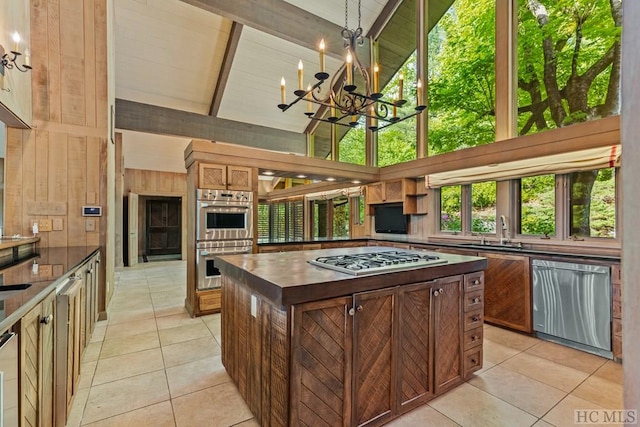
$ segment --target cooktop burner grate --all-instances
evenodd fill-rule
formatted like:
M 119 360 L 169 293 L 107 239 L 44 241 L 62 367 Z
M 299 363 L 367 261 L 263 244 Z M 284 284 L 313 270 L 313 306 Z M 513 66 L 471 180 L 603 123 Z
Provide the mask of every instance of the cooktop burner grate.
M 372 274 L 426 267 L 446 263 L 447 261 L 432 253 L 403 251 L 395 251 L 391 251 L 344 255 L 340 255 L 321 257 L 307 261 L 310 263 L 317 266 L 349 274 L 356 275 Z

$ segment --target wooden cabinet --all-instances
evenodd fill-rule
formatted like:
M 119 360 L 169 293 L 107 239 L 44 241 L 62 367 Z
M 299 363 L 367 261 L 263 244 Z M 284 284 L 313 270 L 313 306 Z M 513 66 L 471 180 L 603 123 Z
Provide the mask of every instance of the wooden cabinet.
M 373 214 L 372 205 L 387 203 L 403 203 L 403 214 L 414 214 L 423 213 L 418 211 L 418 207 L 416 189 L 416 181 L 412 179 L 399 179 L 374 183 L 366 185 L 366 195 L 365 200 L 370 209 L 370 214 Z
M 622 281 L 621 268 L 620 264 L 614 264 L 611 268 L 612 296 L 612 347 L 613 357 L 617 360 L 622 360 Z
M 199 163 L 199 179 L 198 188 L 207 189 L 222 189 L 235 190 L 252 191 L 252 169 L 247 167 L 222 165 L 203 163 Z
M 484 315 L 485 321 L 527 333 L 532 333 L 532 312 L 530 266 L 529 257 L 516 255 L 510 255 L 486 252 L 482 252 L 477 255 L 488 259 L 488 266 L 485 271 L 484 306 Z
M 467 276 L 455 276 L 423 283 L 395 287 L 300 305 L 294 308 L 292 354 L 292 390 L 291 425 L 380 425 L 418 406 L 462 382 L 462 378 L 481 367 L 482 343 L 482 323 L 475 325 L 470 334 L 463 334 L 463 301 L 482 298 L 482 287 L 475 286 L 467 293 L 463 284 L 482 280 L 482 272 Z M 468 348 L 464 346 L 464 339 L 474 340 Z M 482 307 L 475 306 L 472 310 L 482 311 Z
M 53 291 L 22 318 L 19 324 L 18 335 L 20 342 L 20 426 L 40 426 L 45 427 L 54 425 L 54 363 L 55 339 L 53 318 L 55 309 L 55 291 Z

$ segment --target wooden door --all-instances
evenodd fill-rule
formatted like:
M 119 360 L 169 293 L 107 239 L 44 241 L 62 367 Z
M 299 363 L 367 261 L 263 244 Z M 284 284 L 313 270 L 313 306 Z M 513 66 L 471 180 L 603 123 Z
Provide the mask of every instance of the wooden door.
M 352 322 L 352 317 L 348 314 L 352 304 L 352 297 L 343 297 L 322 301 L 293 306 L 292 356 L 291 379 L 291 400 L 290 425 L 323 425 L 347 427 L 351 425 Z
M 485 272 L 485 288 L 484 292 L 485 302 L 484 316 L 486 321 L 528 333 L 533 332 L 532 325 L 532 311 L 529 257 L 486 252 L 482 252 L 477 255 L 488 258 L 488 266 Z
M 182 229 L 181 216 L 181 200 L 178 198 L 171 199 L 155 200 L 147 200 L 146 204 L 147 208 L 146 246 L 146 254 L 149 255 L 181 254 L 181 233 Z
M 382 423 L 391 418 L 396 390 L 395 382 L 396 372 L 392 364 L 393 360 L 394 326 L 394 308 L 396 296 L 396 288 L 362 293 L 354 295 L 354 375 L 354 416 L 353 425 L 361 426 L 373 422 Z
M 411 407 L 417 406 L 430 398 L 433 394 L 433 382 L 431 357 L 433 353 L 431 341 L 431 326 L 432 282 L 402 286 L 399 291 L 398 304 L 398 318 L 400 342 L 398 348 L 398 404 L 400 412 L 405 412 Z
M 463 310 L 462 287 L 463 281 L 460 275 L 436 280 L 432 288 L 434 333 L 434 370 L 435 392 L 439 394 L 444 389 L 451 387 L 461 381 L 462 375 L 462 314 Z
M 128 253 L 129 257 L 128 262 L 130 268 L 138 263 L 138 202 L 139 198 L 137 193 L 129 193 L 128 212 L 128 228 L 129 232 L 128 243 Z

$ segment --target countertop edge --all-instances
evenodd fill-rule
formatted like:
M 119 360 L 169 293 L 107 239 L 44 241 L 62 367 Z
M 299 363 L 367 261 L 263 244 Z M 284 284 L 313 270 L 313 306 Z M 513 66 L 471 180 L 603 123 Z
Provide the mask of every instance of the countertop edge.
M 48 295 L 53 291 L 59 292 L 61 289 L 64 282 L 71 274 L 71 272 L 75 270 L 83 264 L 101 249 L 97 247 L 80 261 L 73 266 L 68 268 L 66 272 L 37 294 L 27 302 L 0 322 L 0 333 L 3 333 L 8 330 L 22 318 Z

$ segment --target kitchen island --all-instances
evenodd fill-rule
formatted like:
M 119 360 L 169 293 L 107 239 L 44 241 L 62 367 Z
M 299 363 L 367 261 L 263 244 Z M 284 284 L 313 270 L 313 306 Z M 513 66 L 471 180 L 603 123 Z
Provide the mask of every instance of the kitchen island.
M 487 264 L 485 258 L 438 253 L 443 263 L 376 274 L 352 275 L 309 264 L 308 260 L 335 255 L 393 251 L 387 247 L 358 247 L 295 252 L 220 256 L 218 264 L 222 274 L 222 358 L 224 366 L 261 425 L 326 425 L 330 426 L 381 425 L 458 385 L 482 366 L 483 271 Z

